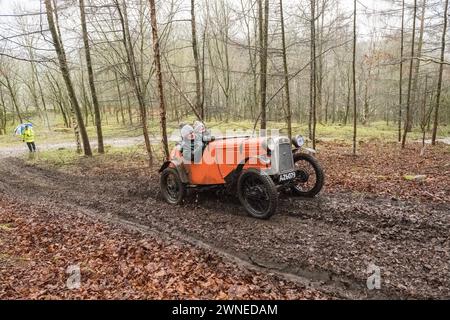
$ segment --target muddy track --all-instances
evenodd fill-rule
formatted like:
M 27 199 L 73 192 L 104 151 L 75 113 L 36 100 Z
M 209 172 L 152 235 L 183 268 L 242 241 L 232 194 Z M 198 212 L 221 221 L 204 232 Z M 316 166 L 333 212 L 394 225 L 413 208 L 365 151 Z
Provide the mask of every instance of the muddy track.
M 266 221 L 256 220 L 247 216 L 235 198 L 212 192 L 200 193 L 191 192 L 184 205 L 176 207 L 165 204 L 159 197 L 158 176 L 147 177 L 138 171 L 109 172 L 96 175 L 71 174 L 27 165 L 19 159 L 1 159 L 0 172 L 0 191 L 14 195 L 24 201 L 41 204 L 56 214 L 85 214 L 153 231 L 162 235 L 209 247 L 222 253 L 271 272 L 277 272 L 311 281 L 311 285 L 338 297 L 359 298 L 450 298 L 450 292 L 450 204 L 440 205 L 394 201 L 388 199 L 350 194 L 323 194 L 315 199 L 296 199 L 282 197 L 277 215 Z M 381 268 L 381 290 L 366 290 L 367 268 L 371 262 Z

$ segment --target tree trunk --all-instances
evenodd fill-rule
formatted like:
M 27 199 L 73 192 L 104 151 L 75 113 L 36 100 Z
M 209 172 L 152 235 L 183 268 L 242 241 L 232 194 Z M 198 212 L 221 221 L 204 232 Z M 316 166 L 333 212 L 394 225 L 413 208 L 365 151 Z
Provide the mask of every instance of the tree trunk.
M 283 4 L 283 0 L 280 0 L 280 16 L 281 24 L 282 46 L 283 63 L 284 75 L 285 90 L 286 100 L 286 119 L 288 131 L 288 136 L 290 140 L 292 137 L 292 119 L 291 102 L 290 97 L 289 78 L 287 58 L 286 47 L 285 32 L 284 21 Z
M 89 124 L 89 116 L 90 112 L 89 111 L 90 107 L 90 103 L 89 99 L 87 95 L 85 83 L 84 78 L 84 67 L 82 59 L 82 53 L 79 49 L 80 67 L 81 85 L 80 83 L 82 99 L 81 102 L 82 111 L 84 111 L 84 122 L 87 127 Z M 93 115 L 92 118 L 93 120 Z
M 0 135 L 2 134 L 6 134 L 7 113 L 6 109 L 6 105 L 4 99 L 2 88 L 0 85 L 0 104 L 2 108 L 0 110 Z
M 44 112 L 44 116 L 47 126 L 48 130 L 50 130 L 50 125 L 47 108 L 47 103 L 46 103 L 44 94 L 40 78 L 37 69 L 36 65 L 33 61 L 31 64 L 32 71 L 34 74 L 35 79 L 38 86 L 40 98 L 41 100 Z M 34 56 L 33 51 L 30 47 L 29 51 L 30 59 L 34 60 Z
M 310 85 L 310 114 L 309 121 L 310 135 L 310 139 L 312 139 L 313 147 L 314 149 L 316 143 L 315 139 L 316 123 L 316 113 L 317 89 L 316 82 L 317 84 L 316 75 L 316 42 L 315 21 L 316 17 L 315 8 L 315 0 L 310 0 L 311 19 L 310 23 L 311 43 L 311 49 L 310 53 L 311 57 Z
M 89 43 L 87 29 L 85 13 L 85 7 L 84 0 L 79 0 L 81 20 L 83 39 L 84 46 L 85 52 L 85 57 L 87 66 L 89 83 L 92 99 L 94 109 L 96 130 L 97 131 L 98 145 L 98 151 L 100 154 L 104 153 L 104 149 L 102 129 L 100 110 L 99 104 L 97 96 L 92 65 Z
M 317 98 L 316 105 L 316 124 L 317 122 L 317 118 L 321 119 L 323 115 L 323 84 L 324 76 L 323 72 L 324 68 L 324 58 L 322 54 L 323 48 L 323 35 L 324 23 L 326 0 L 322 0 L 322 8 L 320 8 L 320 1 L 316 0 L 316 7 L 317 23 L 315 31 L 316 39 L 316 52 L 319 51 L 319 56 L 316 60 L 316 94 Z M 317 112 L 319 114 L 317 117 Z
M 163 81 L 161 67 L 160 48 L 158 32 L 157 23 L 156 11 L 155 4 L 155 0 L 149 0 L 150 4 L 150 11 L 152 31 L 154 57 L 156 68 L 159 98 L 160 102 L 160 125 L 161 129 L 163 150 L 165 159 L 169 159 L 169 154 L 167 134 L 166 121 L 166 112 L 164 96 L 163 85 Z M 200 96 L 197 97 L 199 100 Z
M 357 107 L 356 86 L 356 41 L 357 43 L 356 27 L 357 9 L 356 11 L 357 5 L 357 0 L 354 0 L 353 34 L 353 45 L 352 64 L 353 86 L 353 155 L 356 155 L 356 150 L 357 128 Z
M 336 119 L 336 75 L 334 72 L 333 77 L 333 88 L 332 105 L 332 124 L 334 124 Z
M 399 84 L 399 99 L 398 120 L 398 142 L 401 142 L 402 133 L 401 130 L 402 117 L 403 99 L 403 69 L 404 47 L 404 31 L 405 9 L 405 0 L 402 0 L 402 8 L 401 29 L 401 38 L 400 59 Z
M 196 29 L 195 6 L 195 0 L 191 0 L 191 25 L 192 41 L 192 45 L 194 61 L 194 66 L 196 85 L 196 108 L 202 120 L 204 120 L 204 112 L 202 102 L 201 84 L 200 75 L 199 57 L 198 53 L 197 36 Z
M 264 16 L 263 11 L 262 0 L 258 0 L 259 24 L 259 33 L 260 55 L 260 98 L 261 120 L 261 129 L 264 130 L 267 128 L 266 106 L 267 86 L 267 73 L 268 35 L 268 26 L 269 4 L 269 0 L 264 0 Z
M 131 106 L 130 97 L 128 93 L 126 94 L 127 100 L 127 108 L 129 117 L 130 125 L 133 125 L 133 114 Z
M 350 70 L 347 70 L 347 92 L 346 107 L 344 119 L 344 126 L 346 126 L 347 125 L 350 107 L 351 94 L 352 84 L 350 74 Z
M 58 57 L 59 64 L 60 70 L 64 79 L 70 99 L 72 107 L 76 115 L 78 125 L 83 143 L 84 154 L 87 156 L 92 156 L 92 153 L 86 129 L 84 124 L 82 115 L 80 107 L 75 93 L 67 64 L 67 61 L 63 45 L 61 41 L 60 36 L 57 32 L 53 15 L 55 14 L 50 0 L 45 0 L 46 12 L 48 22 L 50 31 L 52 35 L 53 43 L 56 52 Z
M 436 144 L 437 133 L 439 118 L 439 112 L 441 96 L 442 88 L 443 71 L 445 58 L 446 39 L 446 35 L 448 22 L 448 8 L 449 0 L 445 0 L 444 17 L 444 23 L 442 35 L 441 48 L 441 53 L 439 71 L 438 85 L 436 97 L 436 103 L 434 117 L 434 121 L 432 135 L 432 145 Z
M 39 102 L 36 85 L 37 80 L 38 76 L 37 72 L 35 72 L 35 67 L 34 56 L 32 46 L 27 37 L 26 40 L 27 44 L 28 56 L 30 57 L 31 63 L 30 61 L 31 73 L 31 84 L 30 86 L 26 85 L 29 87 L 30 91 L 36 111 L 37 111 L 41 119 L 43 119 L 45 124 L 47 118 L 46 117 L 46 113 L 43 114 L 43 113 L 39 106 Z M 47 126 L 49 126 L 48 122 L 47 121 Z
M 11 97 L 12 102 L 15 109 L 20 122 L 23 123 L 23 120 L 18 103 L 16 93 L 13 88 L 11 82 L 9 78 L 9 76 L 5 76 L 6 81 L 6 85 Z
M 153 157 L 149 135 L 148 129 L 146 108 L 145 101 L 143 96 L 142 91 L 137 74 L 135 58 L 129 29 L 127 9 L 125 0 L 122 1 L 123 9 L 122 12 L 121 6 L 118 2 L 118 0 L 116 0 L 115 3 L 119 13 L 119 17 L 122 29 L 122 41 L 125 48 L 126 53 L 127 57 L 127 65 L 129 76 L 130 83 L 133 88 L 135 94 L 138 101 L 141 120 L 146 151 L 149 159 L 150 168 L 153 164 Z
M 418 88 L 419 76 L 421 61 L 420 59 L 422 55 L 423 40 L 424 34 L 425 17 L 426 5 L 426 0 L 422 0 L 421 17 L 421 21 L 419 29 L 419 37 L 417 51 L 416 55 L 418 59 L 415 59 L 415 68 L 412 89 L 412 96 L 411 100 L 413 108 L 412 107 L 411 114 L 416 112 L 418 108 L 419 102 Z
M 70 113 L 71 111 L 71 115 L 73 126 L 74 135 L 76 146 L 76 150 L 78 154 L 81 154 L 82 150 L 81 145 L 79 128 L 77 122 L 75 112 L 73 108 L 71 108 Z
M 206 120 L 205 100 L 205 73 L 206 69 L 205 62 L 205 56 L 206 38 L 206 34 L 208 25 L 208 21 L 205 21 L 205 26 L 203 31 L 202 40 L 202 56 L 201 77 L 201 104 L 200 102 L 202 112 L 201 117 Z
M 427 75 L 426 74 L 425 83 L 425 88 L 422 101 L 422 117 L 421 121 L 422 139 L 422 153 L 424 152 L 425 146 L 425 142 L 426 132 L 427 122 L 429 117 L 427 116 L 428 114 L 426 106 L 427 105 L 428 85 L 428 80 L 429 76 Z
M 115 69 L 114 71 L 114 75 L 116 86 L 118 97 L 120 110 L 122 125 L 125 125 L 125 119 L 123 102 L 122 95 L 120 88 L 119 80 L 117 75 L 117 71 Z
M 411 127 L 411 93 L 412 89 L 413 71 L 415 52 L 415 40 L 416 24 L 417 4 L 417 0 L 414 0 L 413 23 L 411 49 L 411 54 L 409 70 L 408 90 L 407 97 L 406 114 L 406 118 L 402 140 L 402 148 L 404 148 L 406 144 L 406 140 L 407 134 Z

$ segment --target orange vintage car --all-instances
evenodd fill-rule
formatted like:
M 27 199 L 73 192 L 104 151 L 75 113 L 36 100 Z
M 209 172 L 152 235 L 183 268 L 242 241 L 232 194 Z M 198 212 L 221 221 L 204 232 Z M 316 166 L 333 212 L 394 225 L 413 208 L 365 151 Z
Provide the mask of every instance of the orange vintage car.
M 324 174 L 320 165 L 313 155 L 315 151 L 307 148 L 303 148 L 304 140 L 300 135 L 290 140 L 286 137 L 264 137 L 236 136 L 234 137 L 212 137 L 204 142 L 197 155 L 189 152 L 194 150 L 195 139 L 192 139 L 192 145 L 186 144 L 177 144 L 173 149 L 168 160 L 160 167 L 160 187 L 163 198 L 170 204 L 178 204 L 182 202 L 186 194 L 188 188 L 206 189 L 220 187 L 225 187 L 228 191 L 237 195 L 240 201 L 248 213 L 255 218 L 266 219 L 273 215 L 276 211 L 279 191 L 286 191 L 295 196 L 313 197 L 321 191 L 324 183 Z

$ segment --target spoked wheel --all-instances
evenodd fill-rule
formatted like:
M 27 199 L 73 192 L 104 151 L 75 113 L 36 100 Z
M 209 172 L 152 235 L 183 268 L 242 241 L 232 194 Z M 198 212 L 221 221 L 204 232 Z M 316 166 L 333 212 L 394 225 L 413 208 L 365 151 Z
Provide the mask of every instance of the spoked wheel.
M 277 206 L 278 198 L 278 193 L 275 184 L 269 176 L 254 169 L 250 169 L 243 172 L 240 176 L 238 182 L 238 196 L 240 201 L 248 213 L 255 218 L 263 219 L 267 219 L 274 214 Z
M 161 193 L 163 197 L 168 203 L 173 204 L 179 204 L 183 199 L 186 193 L 186 187 L 182 182 L 175 168 L 167 168 L 161 173 L 160 183 Z
M 313 156 L 306 154 L 298 153 L 294 155 L 294 162 L 297 175 L 293 187 L 291 188 L 294 194 L 298 196 L 313 197 L 318 194 L 321 190 L 324 184 L 324 175 L 323 170 L 317 160 Z

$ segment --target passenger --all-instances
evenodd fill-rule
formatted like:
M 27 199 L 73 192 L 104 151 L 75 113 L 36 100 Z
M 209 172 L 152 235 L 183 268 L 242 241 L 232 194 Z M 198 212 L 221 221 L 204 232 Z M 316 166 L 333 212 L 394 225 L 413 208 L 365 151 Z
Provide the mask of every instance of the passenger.
M 194 132 L 195 136 L 194 149 L 194 155 L 195 163 L 197 163 L 201 160 L 203 153 L 204 150 L 209 142 L 214 140 L 210 133 L 206 128 L 203 122 L 199 121 L 195 121 L 194 124 Z
M 206 127 L 203 122 L 199 121 L 195 121 L 194 124 L 194 130 L 195 134 L 199 136 L 199 139 L 201 136 L 201 141 L 206 144 L 203 146 L 206 146 L 207 142 L 214 141 L 214 137 L 212 136 L 210 131 L 206 129 Z
M 193 161 L 194 140 L 195 140 L 194 130 L 192 126 L 187 124 L 181 128 L 181 134 L 182 140 L 181 145 L 183 157 L 186 161 L 190 162 Z

